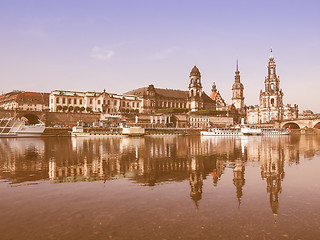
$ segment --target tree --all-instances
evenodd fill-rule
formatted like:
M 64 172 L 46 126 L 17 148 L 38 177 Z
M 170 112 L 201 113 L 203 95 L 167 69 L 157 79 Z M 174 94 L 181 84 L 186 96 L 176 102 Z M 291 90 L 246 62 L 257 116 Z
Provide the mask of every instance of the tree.
M 92 110 L 91 107 L 86 107 L 86 111 L 89 112 L 93 111 Z
M 83 106 L 80 108 L 80 112 L 83 112 L 85 109 Z
M 65 111 L 69 108 L 68 107 L 64 105 L 62 108 L 63 111 Z
M 60 105 L 59 104 L 56 108 L 57 111 L 61 111 L 62 110 L 62 106 Z
M 69 112 L 73 111 L 74 107 L 73 109 L 73 106 L 69 106 L 68 110 Z
M 78 112 L 80 109 L 81 108 L 77 106 L 75 107 L 74 108 L 74 112 Z

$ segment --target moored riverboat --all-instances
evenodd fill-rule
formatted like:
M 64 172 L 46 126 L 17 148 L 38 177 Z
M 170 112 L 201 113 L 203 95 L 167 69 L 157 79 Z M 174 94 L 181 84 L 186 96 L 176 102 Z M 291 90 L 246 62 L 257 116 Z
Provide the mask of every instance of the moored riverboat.
M 43 133 L 45 129 L 45 125 L 42 122 L 38 124 L 32 125 L 26 125 L 25 121 L 19 119 L 9 118 L 1 118 L 0 121 L 0 137 L 40 137 Z
M 216 128 L 211 128 L 206 131 L 202 131 L 200 132 L 201 136 L 239 136 L 243 135 L 241 131 L 241 128 L 237 127 L 239 128 L 233 127 L 235 128 L 222 128 L 214 127 Z

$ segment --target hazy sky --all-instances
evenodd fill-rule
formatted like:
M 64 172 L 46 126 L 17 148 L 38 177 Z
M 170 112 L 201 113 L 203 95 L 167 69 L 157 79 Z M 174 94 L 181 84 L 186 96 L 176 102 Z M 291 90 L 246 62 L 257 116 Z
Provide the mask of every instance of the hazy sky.
M 48 92 L 59 89 L 87 91 L 91 90 L 121 93 L 137 88 L 153 84 L 157 87 L 187 90 L 189 82 L 189 73 L 195 63 L 201 72 L 204 91 L 209 94 L 213 80 L 227 103 L 231 102 L 231 88 L 234 81 L 235 62 L 238 57 L 241 80 L 245 87 L 245 104 L 250 105 L 259 104 L 259 91 L 264 88 L 264 79 L 267 74 L 267 65 L 271 45 L 284 95 L 284 103 L 298 104 L 300 112 L 306 108 L 320 113 L 319 97 L 320 81 L 320 1 L 271 0 L 265 1 L 240 1 L 162 0 L 128 1 L 114 0 L 0 0 L 0 91 L 5 92 L 13 90 L 40 91 Z

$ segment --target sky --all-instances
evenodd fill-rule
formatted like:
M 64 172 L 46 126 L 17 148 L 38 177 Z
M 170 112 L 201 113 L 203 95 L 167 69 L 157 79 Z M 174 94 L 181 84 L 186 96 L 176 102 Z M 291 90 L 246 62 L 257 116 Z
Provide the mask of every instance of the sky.
M 267 74 L 267 66 L 271 46 L 277 66 L 277 73 L 280 77 L 280 87 L 284 90 L 284 104 L 298 104 L 300 112 L 309 108 L 315 112 L 320 112 L 319 95 L 320 83 L 319 79 L 320 61 L 320 1 L 296 0 L 242 1 L 168 0 L 40 0 L 0 0 L 0 91 L 4 93 L 14 90 L 49 92 L 58 89 L 84 91 L 104 91 L 115 93 L 124 93 L 133 89 L 154 84 L 154 87 L 187 90 L 190 72 L 195 63 L 201 72 L 203 89 L 209 95 L 214 80 L 223 98 L 230 105 L 236 64 L 238 58 L 241 81 L 244 85 L 245 105 L 259 105 L 259 93 L 264 87 L 264 79 Z

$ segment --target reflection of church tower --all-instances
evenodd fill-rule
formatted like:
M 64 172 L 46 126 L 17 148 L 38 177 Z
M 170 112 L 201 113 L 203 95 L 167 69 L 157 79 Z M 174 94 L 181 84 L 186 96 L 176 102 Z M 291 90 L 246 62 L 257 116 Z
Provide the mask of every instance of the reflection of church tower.
M 238 59 L 237 61 L 237 66 L 235 74 L 235 82 L 232 87 L 233 96 L 232 97 L 232 103 L 236 108 L 238 110 L 243 110 L 244 108 L 244 98 L 243 93 L 244 87 L 242 83 L 240 81 L 240 74 L 239 76 L 240 71 L 238 69 Z
M 191 166 L 191 171 L 189 176 L 189 180 L 191 189 L 190 192 L 190 196 L 194 202 L 197 208 L 198 208 L 198 201 L 201 200 L 202 196 L 203 177 L 202 173 L 199 170 L 199 166 L 197 166 L 197 162 L 196 159 L 192 159 Z
M 233 180 L 233 184 L 235 185 L 237 192 L 237 196 L 239 207 L 240 207 L 241 202 L 241 198 L 243 195 L 243 189 L 242 191 L 244 184 L 245 186 L 245 180 L 244 176 L 245 168 L 242 161 L 237 159 L 235 167 L 233 170 L 234 177 Z
M 201 75 L 199 70 L 195 65 L 190 73 L 189 93 L 188 100 L 188 104 L 191 111 L 197 111 L 203 108 L 202 93 Z
M 262 169 L 261 175 L 262 174 L 262 179 L 266 179 L 267 183 L 267 191 L 270 195 L 270 206 L 275 217 L 276 218 L 278 213 L 279 207 L 279 196 L 278 196 L 282 189 L 281 184 L 282 179 L 283 181 L 284 173 L 284 169 L 283 162 L 281 159 L 277 158 L 271 158 L 271 157 L 265 161 L 263 165 L 261 165 Z

